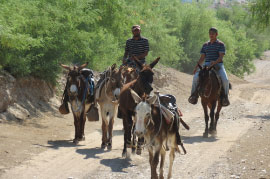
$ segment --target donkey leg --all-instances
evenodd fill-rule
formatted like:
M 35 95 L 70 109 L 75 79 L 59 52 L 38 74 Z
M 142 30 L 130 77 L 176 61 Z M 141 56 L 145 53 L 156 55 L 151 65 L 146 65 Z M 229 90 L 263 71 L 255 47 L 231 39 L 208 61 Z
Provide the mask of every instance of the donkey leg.
M 129 148 L 133 147 L 131 145 L 131 137 L 132 133 L 131 135 L 133 123 L 132 117 L 132 113 L 129 113 L 127 120 L 127 147 Z
M 217 101 L 216 103 L 216 101 L 212 103 L 210 113 L 211 122 L 210 123 L 209 133 L 213 135 L 215 135 L 215 131 L 214 127 L 216 122 L 215 119 L 215 110 Z
M 135 126 L 133 123 L 132 134 L 132 154 L 135 154 L 136 150 L 136 135 L 134 134 L 135 130 Z
M 110 118 L 109 127 L 109 138 L 107 142 L 107 149 L 110 150 L 112 149 L 112 136 L 113 128 L 114 120 L 114 116 Z
M 79 141 L 84 141 L 85 139 L 84 131 L 86 119 L 86 115 L 84 115 L 84 111 L 81 115 L 80 122 L 80 128 Z
M 74 120 L 75 132 L 75 138 L 73 139 L 73 143 L 76 144 L 78 144 L 79 140 L 78 142 L 79 132 L 78 134 L 79 130 L 79 126 L 78 121 L 74 116 Z
M 170 152 L 170 162 L 169 167 L 168 178 L 167 176 L 168 179 L 172 177 L 172 168 L 175 157 L 175 148 L 173 147 L 171 147 Z
M 126 133 L 127 129 L 127 124 L 126 120 L 127 122 L 126 116 L 123 116 L 122 121 L 123 121 L 124 133 L 124 147 L 122 153 L 122 157 L 127 157 L 127 145 L 126 147 L 127 143 L 126 145 L 127 137 L 127 131 Z
M 162 147 L 161 150 L 161 157 L 160 168 L 159 177 L 160 179 L 164 179 L 164 166 L 166 153 L 165 148 Z
M 106 147 L 108 130 L 108 122 L 106 118 L 106 115 L 102 114 L 102 141 L 101 148 L 104 149 Z
M 155 146 L 155 151 L 151 164 L 151 179 L 156 179 L 158 178 L 157 171 L 156 171 L 159 161 L 160 149 L 162 148 L 159 146 Z
M 208 123 L 209 119 L 208 112 L 207 104 L 206 103 L 202 103 L 203 109 L 204 109 L 205 121 L 205 132 L 203 133 L 203 137 L 207 138 L 208 136 Z
M 219 115 L 222 108 L 222 105 L 220 99 L 218 102 L 217 110 L 215 116 L 215 121 L 214 130 L 217 131 L 216 129 L 217 123 L 219 119 Z

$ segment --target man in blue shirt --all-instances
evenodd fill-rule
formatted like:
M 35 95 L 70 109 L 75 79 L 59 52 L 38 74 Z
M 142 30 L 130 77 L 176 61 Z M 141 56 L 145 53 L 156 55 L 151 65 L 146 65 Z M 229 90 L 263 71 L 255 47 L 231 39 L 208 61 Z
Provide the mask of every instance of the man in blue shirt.
M 191 95 L 189 98 L 189 102 L 192 104 L 197 104 L 198 100 L 198 95 L 197 88 L 199 76 L 198 64 L 202 64 L 205 61 L 204 65 L 207 66 L 213 65 L 217 65 L 219 68 L 218 72 L 221 78 L 223 87 L 224 89 L 224 93 L 221 102 L 223 107 L 224 106 L 228 106 L 230 103 L 228 98 L 229 88 L 229 83 L 228 79 L 223 63 L 223 58 L 226 52 L 224 43 L 217 39 L 218 34 L 218 30 L 215 28 L 211 28 L 210 27 L 209 32 L 210 41 L 206 42 L 203 46 L 201 50 L 201 56 L 193 72 L 194 76 L 193 79 Z

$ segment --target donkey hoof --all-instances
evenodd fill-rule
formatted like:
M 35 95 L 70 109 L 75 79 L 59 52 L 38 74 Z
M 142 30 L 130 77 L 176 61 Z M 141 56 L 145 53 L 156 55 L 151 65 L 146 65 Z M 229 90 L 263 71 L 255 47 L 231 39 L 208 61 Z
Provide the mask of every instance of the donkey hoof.
M 104 149 L 106 148 L 106 144 L 103 142 L 102 141 L 101 148 Z
M 217 133 L 217 131 L 215 130 L 213 130 L 209 132 L 211 135 L 215 136 Z
M 136 148 L 132 147 L 132 154 L 135 154 L 136 150 Z
M 122 152 L 122 157 L 125 158 L 127 157 L 127 152 L 125 151 L 126 152 Z
M 204 132 L 206 133 L 203 133 L 203 138 L 208 138 L 208 133 Z
M 138 148 L 136 152 L 137 155 L 141 155 L 142 149 Z
M 109 150 L 113 149 L 112 148 L 112 144 L 110 143 L 108 143 L 107 148 Z
M 80 141 L 85 141 L 85 137 L 83 137 L 81 138 L 77 139 Z
M 79 142 L 79 140 L 77 139 L 73 139 L 73 143 L 76 144 L 80 143 Z

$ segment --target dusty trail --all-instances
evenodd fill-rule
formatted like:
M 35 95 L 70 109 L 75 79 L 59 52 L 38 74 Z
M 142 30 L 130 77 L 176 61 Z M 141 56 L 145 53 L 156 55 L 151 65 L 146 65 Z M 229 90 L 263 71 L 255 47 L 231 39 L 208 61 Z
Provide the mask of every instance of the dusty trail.
M 230 171 L 230 164 L 224 159 L 228 158 L 228 153 L 237 142 L 244 135 L 261 119 L 255 116 L 265 116 L 269 115 L 270 93 L 270 76 L 261 74 L 270 74 L 270 55 L 266 53 L 268 60 L 256 61 L 257 72 L 251 76 L 246 77 L 247 82 L 232 80 L 233 86 L 230 97 L 232 105 L 226 108 L 223 108 L 218 125 L 218 133 L 216 138 L 211 137 L 207 139 L 201 137 L 204 130 L 204 125 L 203 112 L 200 105 L 193 106 L 187 103 L 188 92 L 191 86 L 183 86 L 189 89 L 184 91 L 176 86 L 169 85 L 165 88 L 160 88 L 160 92 L 169 92 L 176 96 L 184 114 L 184 119 L 191 127 L 191 131 L 181 130 L 185 146 L 189 154 L 185 155 L 176 154 L 173 170 L 173 178 L 227 178 L 234 177 Z M 26 161 L 19 165 L 6 171 L 0 178 L 94 178 L 150 178 L 150 168 L 148 162 L 148 154 L 145 149 L 141 156 L 135 155 L 130 155 L 130 159 L 125 159 L 121 157 L 123 143 L 122 122 L 120 119 L 116 119 L 114 127 L 113 147 L 112 151 L 100 150 L 101 141 L 100 122 L 88 122 L 86 126 L 86 141 L 80 143 L 76 146 L 72 144 L 71 140 L 64 140 L 73 138 L 73 132 L 68 136 L 62 140 L 51 141 L 45 146 L 46 150 L 30 160 Z M 168 156 L 165 161 L 165 177 L 168 169 Z M 186 81 L 191 80 L 191 76 L 186 75 Z M 70 115 L 65 119 L 72 121 L 72 116 Z M 176 80 L 181 80 L 179 76 Z M 184 94 L 179 94 L 179 90 Z

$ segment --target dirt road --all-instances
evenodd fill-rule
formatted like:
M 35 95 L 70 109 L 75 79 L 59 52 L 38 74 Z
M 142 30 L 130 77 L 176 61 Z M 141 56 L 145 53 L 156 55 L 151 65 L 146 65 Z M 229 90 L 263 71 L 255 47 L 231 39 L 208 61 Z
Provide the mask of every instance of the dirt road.
M 251 76 L 246 77 L 246 81 L 240 80 L 232 76 L 233 89 L 230 96 L 231 104 L 228 108 L 223 108 L 217 128 L 218 132 L 217 137 L 202 138 L 202 134 L 204 130 L 204 121 L 202 107 L 199 105 L 194 106 L 187 103 L 188 94 L 192 77 L 186 74 L 178 73 L 171 69 L 167 69 L 166 74 L 179 74 L 175 79 L 169 75 L 167 76 L 169 80 L 175 81 L 175 83 L 162 84 L 157 84 L 158 90 L 162 92 L 168 92 L 175 95 L 184 114 L 184 119 L 191 127 L 191 131 L 181 130 L 185 146 L 188 153 L 184 155 L 177 154 L 174 164 L 173 171 L 173 178 L 270 178 L 270 88 L 270 54 L 269 51 L 266 55 L 267 60 L 255 62 L 258 71 Z M 0 170 L 2 168 L 2 174 L 0 178 L 43 178 L 129 178 L 150 178 L 150 168 L 148 162 L 148 155 L 147 150 L 144 150 L 141 156 L 131 154 L 129 159 L 125 159 L 121 157 L 123 142 L 122 121 L 117 118 L 114 127 L 113 147 L 112 151 L 102 150 L 100 148 L 101 141 L 100 122 L 88 122 L 86 126 L 86 141 L 78 143 L 80 145 L 74 145 L 71 140 L 73 137 L 72 116 L 69 115 L 62 119 L 55 117 L 57 124 L 57 131 L 65 131 L 65 133 L 56 137 L 50 136 L 46 143 L 44 138 L 41 142 L 36 141 L 28 144 L 41 149 L 31 155 L 26 151 L 28 158 L 19 164 L 7 167 L 5 163 L 10 161 L 4 160 L 0 160 Z M 168 166 L 168 156 L 165 162 L 165 174 L 167 174 Z M 0 142 L 7 142 L 1 132 Z M 19 148 L 20 144 L 13 145 L 12 140 L 11 143 L 5 143 L 5 145 L 12 145 Z M 7 128 L 9 124 L 2 124 L 2 128 Z M 48 128 L 54 122 L 47 124 Z M 5 138 L 9 137 L 6 133 Z M 55 119 L 46 119 L 52 121 Z M 57 136 L 57 132 L 53 132 Z

